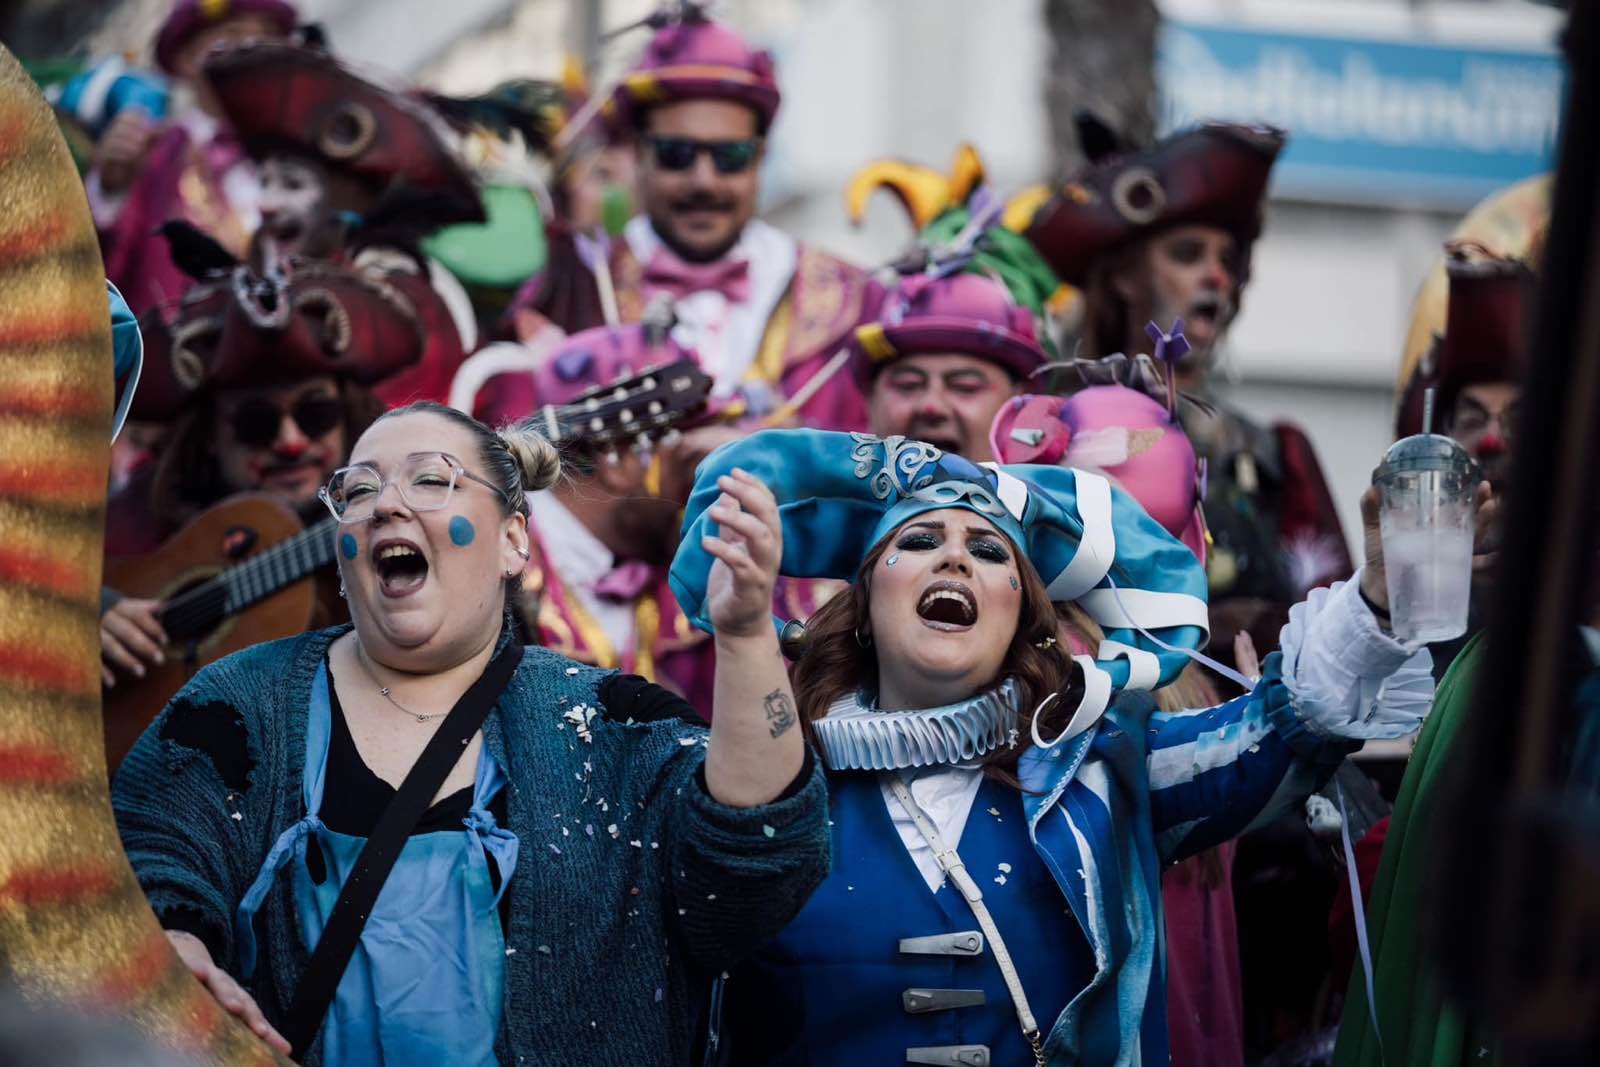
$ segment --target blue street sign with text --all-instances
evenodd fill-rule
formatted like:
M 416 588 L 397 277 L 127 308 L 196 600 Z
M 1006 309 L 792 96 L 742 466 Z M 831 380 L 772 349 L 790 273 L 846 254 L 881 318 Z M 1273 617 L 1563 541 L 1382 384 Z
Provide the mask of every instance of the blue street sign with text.
M 1498 188 L 1551 167 L 1564 81 L 1564 64 L 1554 51 L 1497 49 L 1314 35 L 1166 20 L 1159 37 L 1157 81 L 1162 95 L 1162 129 L 1173 130 L 1210 118 L 1269 123 L 1289 130 L 1289 142 L 1273 176 L 1273 196 L 1324 201 L 1462 207 Z

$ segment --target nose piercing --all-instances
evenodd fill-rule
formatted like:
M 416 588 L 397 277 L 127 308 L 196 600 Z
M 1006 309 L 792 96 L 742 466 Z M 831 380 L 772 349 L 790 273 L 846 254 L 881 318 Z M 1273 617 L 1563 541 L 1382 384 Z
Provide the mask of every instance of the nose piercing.
M 886 567 L 892 567 L 897 563 L 899 558 L 898 553 L 888 558 L 885 563 Z

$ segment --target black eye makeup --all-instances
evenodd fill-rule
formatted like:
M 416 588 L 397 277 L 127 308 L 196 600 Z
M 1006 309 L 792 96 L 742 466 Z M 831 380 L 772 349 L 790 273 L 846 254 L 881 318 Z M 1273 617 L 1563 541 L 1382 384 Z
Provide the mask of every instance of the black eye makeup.
M 1004 564 L 1010 560 L 1010 553 L 1004 545 L 997 541 L 990 538 L 980 538 L 969 541 L 968 546 L 969 552 L 976 557 L 987 562 Z
M 902 550 L 915 551 L 925 551 L 936 549 L 941 543 L 938 537 L 931 533 L 923 531 L 911 531 L 903 534 L 897 541 L 895 547 Z

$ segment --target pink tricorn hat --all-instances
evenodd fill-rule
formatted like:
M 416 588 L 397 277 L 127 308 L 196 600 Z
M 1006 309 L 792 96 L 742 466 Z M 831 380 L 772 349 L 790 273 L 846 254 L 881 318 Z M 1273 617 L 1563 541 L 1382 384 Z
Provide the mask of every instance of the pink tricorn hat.
M 298 21 L 298 10 L 286 0 L 177 0 L 158 31 L 154 47 L 155 59 L 162 70 L 170 74 L 174 73 L 178 54 L 189 40 L 206 28 L 231 19 L 252 15 L 261 16 L 274 24 L 286 35 L 293 31 Z
M 1031 311 L 1015 302 L 1004 285 L 985 274 L 957 273 L 943 276 L 913 275 L 902 278 L 886 299 L 880 321 L 857 327 L 851 339 L 857 377 L 864 387 L 886 366 L 900 358 L 923 353 L 953 353 L 973 356 L 1002 366 L 1017 380 L 1026 381 L 1047 359 L 1038 339 Z
M 725 99 L 748 105 L 757 113 L 763 130 L 771 124 L 781 102 L 772 58 L 767 51 L 754 48 L 739 34 L 724 24 L 693 14 L 656 31 L 640 58 L 618 84 L 604 110 L 607 120 L 620 127 L 633 126 L 638 115 L 649 106 L 687 99 Z
M 1206 557 L 1206 531 L 1201 505 L 1203 488 L 1194 448 L 1180 425 L 1171 418 L 1165 405 L 1142 392 L 1123 385 L 1090 386 L 1070 396 L 1032 395 L 1015 397 L 999 411 L 991 428 L 991 445 L 996 461 L 1003 464 L 1038 463 L 1092 470 L 1110 477 L 1141 504 L 1151 517 L 1191 549 L 1203 564 Z

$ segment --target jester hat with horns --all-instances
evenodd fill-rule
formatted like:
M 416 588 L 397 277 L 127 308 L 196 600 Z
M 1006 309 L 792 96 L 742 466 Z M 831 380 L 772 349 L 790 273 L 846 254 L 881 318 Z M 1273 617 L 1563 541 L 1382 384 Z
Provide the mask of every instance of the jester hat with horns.
M 713 558 L 701 546 L 702 537 L 716 532 L 708 511 L 718 498 L 717 478 L 739 467 L 766 484 L 777 499 L 785 547 L 779 573 L 791 577 L 854 580 L 871 549 L 914 516 L 933 510 L 963 508 L 982 515 L 1007 537 L 1039 575 L 1053 602 L 1075 601 L 1105 630 L 1106 638 L 1094 656 L 1074 656 L 1085 675 L 1085 695 L 1072 720 L 1082 728 L 1095 721 L 1121 689 L 1154 689 L 1173 680 L 1208 636 L 1205 574 L 1194 554 L 1146 513 L 1133 499 L 1099 475 L 1054 466 L 985 464 L 980 466 L 916 440 L 809 430 L 766 430 L 723 446 L 702 462 L 686 509 L 682 538 L 669 578 L 686 616 L 703 630 L 712 629 L 705 598 Z

